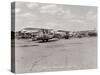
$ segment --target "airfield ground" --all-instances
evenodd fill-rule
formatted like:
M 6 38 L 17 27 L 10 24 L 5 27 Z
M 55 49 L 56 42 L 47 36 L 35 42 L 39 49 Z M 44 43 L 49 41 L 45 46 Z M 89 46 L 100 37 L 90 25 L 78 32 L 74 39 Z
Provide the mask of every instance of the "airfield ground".
M 29 39 L 18 39 L 20 40 L 16 39 L 15 42 L 16 40 L 15 45 L 15 53 L 16 51 L 15 56 L 16 57 L 15 59 L 16 65 L 15 63 L 16 68 L 16 72 L 21 73 L 26 72 L 30 72 L 45 71 L 49 71 L 62 70 L 66 70 L 83 69 L 92 69 L 96 68 L 97 62 L 97 37 L 88 37 L 90 38 L 86 37 L 88 38 L 79 38 L 81 39 L 77 38 L 66 39 L 56 40 L 51 40 L 48 42 L 43 43 L 38 41 L 32 41 Z

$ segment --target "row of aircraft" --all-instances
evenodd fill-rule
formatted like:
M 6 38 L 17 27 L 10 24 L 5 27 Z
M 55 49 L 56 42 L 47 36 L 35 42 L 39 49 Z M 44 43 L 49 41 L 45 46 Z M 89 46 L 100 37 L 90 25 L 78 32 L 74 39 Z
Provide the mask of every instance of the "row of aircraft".
M 40 40 L 44 42 L 48 42 L 49 40 L 54 38 L 61 39 L 61 38 L 68 39 L 71 37 L 76 37 L 81 38 L 85 36 L 89 36 L 91 34 L 94 36 L 98 35 L 95 33 L 97 32 L 91 31 L 92 32 L 88 31 L 79 31 L 81 32 L 77 31 L 79 32 L 74 32 L 62 30 L 55 30 L 51 29 L 37 28 L 25 28 L 21 30 L 16 33 L 17 38 L 20 39 L 21 38 L 32 39 L 32 41 Z

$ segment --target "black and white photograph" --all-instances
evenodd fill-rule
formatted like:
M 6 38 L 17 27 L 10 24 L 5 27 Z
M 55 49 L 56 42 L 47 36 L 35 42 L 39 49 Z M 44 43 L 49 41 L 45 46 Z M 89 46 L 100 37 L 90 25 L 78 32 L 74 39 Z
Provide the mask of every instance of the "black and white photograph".
M 98 12 L 97 14 L 98 8 L 95 6 L 91 6 L 73 5 L 61 4 L 49 3 L 29 2 L 12 2 L 11 5 L 11 52 L 11 71 L 15 73 L 26 73 L 39 72 L 58 71 L 62 71 L 77 70 L 92 69 L 96 69 L 97 67 L 97 38 L 98 34 L 97 29 L 97 22 Z

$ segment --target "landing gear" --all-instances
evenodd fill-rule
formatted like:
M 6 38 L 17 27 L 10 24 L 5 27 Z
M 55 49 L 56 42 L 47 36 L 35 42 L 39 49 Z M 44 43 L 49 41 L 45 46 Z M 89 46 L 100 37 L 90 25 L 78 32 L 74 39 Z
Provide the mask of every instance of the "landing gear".
M 48 39 L 42 39 L 42 42 L 48 42 Z
M 65 36 L 65 39 L 69 39 L 69 36 Z
M 48 42 L 48 39 L 44 40 L 47 42 Z

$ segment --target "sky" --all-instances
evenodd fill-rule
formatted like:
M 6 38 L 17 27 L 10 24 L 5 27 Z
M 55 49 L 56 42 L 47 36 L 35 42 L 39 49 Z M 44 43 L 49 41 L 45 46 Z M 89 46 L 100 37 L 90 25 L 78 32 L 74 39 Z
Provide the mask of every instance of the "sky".
M 15 13 L 15 30 L 18 31 L 22 29 L 27 27 L 38 28 L 43 28 L 59 30 L 77 31 L 88 30 L 92 30 L 97 28 L 97 7 L 93 6 L 84 6 L 74 5 L 58 4 L 54 4 L 40 3 L 24 2 L 16 2 L 15 5 L 15 12 L 13 8 L 12 11 L 13 12 Z

